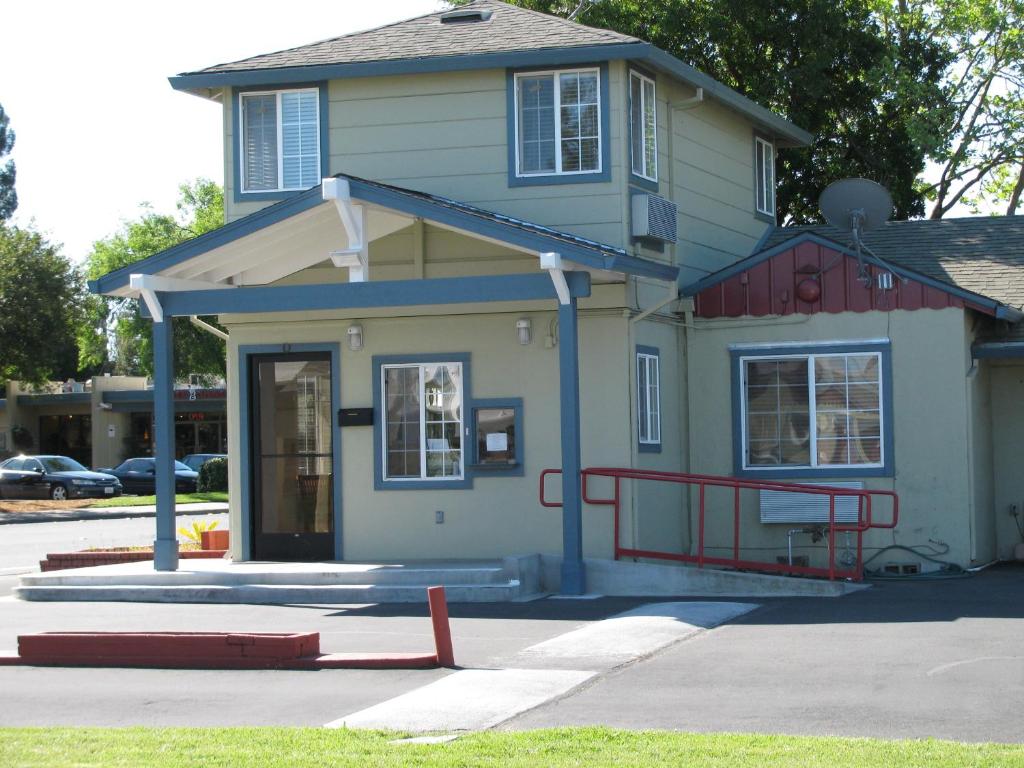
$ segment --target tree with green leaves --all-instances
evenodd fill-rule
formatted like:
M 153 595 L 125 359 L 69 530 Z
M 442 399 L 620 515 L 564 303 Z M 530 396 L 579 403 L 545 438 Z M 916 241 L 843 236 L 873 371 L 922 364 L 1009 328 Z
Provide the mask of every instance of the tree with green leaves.
M 223 191 L 220 186 L 206 179 L 180 185 L 177 215 L 158 213 L 145 206 L 145 212 L 135 220 L 124 223 L 120 230 L 108 238 L 96 242 L 86 261 L 87 276 L 92 279 L 134 263 L 223 225 L 224 221 Z M 151 375 L 153 371 L 151 320 L 143 317 L 137 299 L 91 296 L 86 300 L 85 317 L 78 334 L 80 361 L 83 367 L 105 367 L 123 375 Z M 174 318 L 175 371 L 180 375 L 195 373 L 212 377 L 226 375 L 226 361 L 223 341 L 192 325 L 187 318 Z
M 75 339 L 85 288 L 80 274 L 62 254 L 59 247 L 50 243 L 40 234 L 31 229 L 0 225 L 0 382 L 15 378 L 35 385 L 54 378 L 60 380 L 75 376 L 77 369 L 77 353 Z
M 935 37 L 944 41 L 955 57 L 947 72 L 945 85 L 948 103 L 946 138 L 934 157 L 940 168 L 940 179 L 924 189 L 932 203 L 931 218 L 940 218 L 962 201 L 975 208 L 1004 206 L 1008 215 L 1017 212 L 1024 189 L 1024 0 L 912 0 L 919 13 L 927 14 Z
M 7 221 L 16 209 L 18 204 L 17 195 L 15 189 L 16 171 L 14 161 L 9 159 L 6 163 L 0 166 L 0 222 Z M 0 160 L 12 151 L 15 139 L 15 132 L 9 128 L 9 118 L 0 104 Z
M 863 176 L 880 182 L 892 191 L 898 219 L 924 214 L 924 199 L 917 182 L 929 156 L 940 144 L 945 104 L 942 82 L 951 55 L 916 9 L 899 0 L 788 0 L 767 4 L 738 0 L 605 0 L 581 3 L 577 0 L 512 0 L 518 5 L 575 19 L 584 24 L 611 29 L 647 40 L 809 131 L 815 137 L 812 146 L 781 152 L 777 163 L 779 220 L 795 223 L 820 220 L 816 199 L 829 182 L 848 176 Z

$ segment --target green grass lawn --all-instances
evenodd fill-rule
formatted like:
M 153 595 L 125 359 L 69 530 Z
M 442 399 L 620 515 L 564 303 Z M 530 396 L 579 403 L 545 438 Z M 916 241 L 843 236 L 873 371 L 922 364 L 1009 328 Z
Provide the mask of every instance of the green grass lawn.
M 592 767 L 601 766 L 671 766 L 675 768 L 773 768 L 777 766 L 816 768 L 918 768 L 979 768 L 987 766 L 1024 766 L 1024 745 L 966 744 L 934 740 L 908 741 L 748 735 L 692 734 L 658 731 L 638 732 L 593 728 L 556 729 L 517 733 L 488 732 L 468 735 L 450 743 L 433 745 L 389 744 L 396 734 L 340 730 L 283 728 L 206 729 L 200 728 L 145 729 L 0 729 L 0 766 L 73 766 L 81 768 L 96 766 L 239 768 L 353 766 L 512 766 Z
M 89 506 L 96 507 L 152 506 L 156 503 L 156 496 L 122 496 L 117 498 L 99 499 Z M 207 492 L 203 493 L 180 494 L 176 495 L 176 504 L 181 504 L 205 502 L 215 502 L 228 503 L 228 496 L 227 492 Z

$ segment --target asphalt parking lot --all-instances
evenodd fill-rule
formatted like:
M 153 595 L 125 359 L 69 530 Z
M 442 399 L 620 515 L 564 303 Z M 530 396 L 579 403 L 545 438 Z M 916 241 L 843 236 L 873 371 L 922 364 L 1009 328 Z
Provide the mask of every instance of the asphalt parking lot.
M 719 627 L 697 633 L 654 654 L 599 673 L 579 687 L 500 724 L 513 729 L 576 724 L 602 724 L 616 727 L 893 737 L 935 737 L 971 741 L 1023 741 L 1024 690 L 1024 566 L 1000 566 L 963 580 L 875 584 L 872 589 L 842 598 L 762 600 L 758 608 Z M 9 705 L 0 710 L 0 725 L 318 725 L 418 689 L 454 673 L 449 670 L 405 671 L 326 670 L 317 672 L 69 669 L 0 666 L 0 686 Z M 424 651 L 432 646 L 425 606 L 290 606 L 28 603 L 0 599 L 0 648 L 13 648 L 18 633 L 43 630 L 126 629 L 267 631 L 318 630 L 324 651 Z M 513 666 L 524 649 L 650 601 L 606 598 L 595 600 L 542 600 L 530 603 L 450 606 L 456 659 L 464 669 L 493 670 Z

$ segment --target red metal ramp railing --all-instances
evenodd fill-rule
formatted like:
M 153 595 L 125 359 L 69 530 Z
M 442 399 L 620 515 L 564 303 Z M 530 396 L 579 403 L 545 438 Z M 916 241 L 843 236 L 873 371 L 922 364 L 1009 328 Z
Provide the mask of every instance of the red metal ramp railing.
M 637 557 L 692 563 L 700 567 L 707 565 L 794 575 L 804 575 L 860 580 L 863 576 L 863 534 L 870 529 L 891 529 L 897 527 L 899 512 L 899 497 L 893 490 L 856 489 L 797 483 L 763 481 L 719 476 L 668 472 L 652 470 L 596 467 L 581 470 L 582 499 L 585 504 L 613 507 L 614 558 Z M 750 560 L 741 556 L 741 490 L 766 490 L 828 496 L 829 515 L 823 531 L 828 538 L 828 567 Z M 670 552 L 624 547 L 620 540 L 623 481 L 666 483 L 696 488 L 698 515 L 696 554 Z M 723 557 L 706 554 L 707 491 L 710 487 L 732 489 L 732 557 Z M 856 558 L 853 567 L 842 567 L 836 563 L 836 534 L 856 534 Z M 857 498 L 857 522 L 843 522 L 836 519 L 836 497 Z M 594 497 L 590 491 L 590 478 L 609 478 L 614 482 L 611 497 Z M 539 480 L 540 504 L 545 507 L 562 507 L 562 502 L 548 500 L 545 493 L 547 476 L 561 473 L 561 469 L 546 469 L 541 472 Z M 888 499 L 890 514 L 887 520 L 880 522 L 874 519 L 874 501 L 879 498 Z

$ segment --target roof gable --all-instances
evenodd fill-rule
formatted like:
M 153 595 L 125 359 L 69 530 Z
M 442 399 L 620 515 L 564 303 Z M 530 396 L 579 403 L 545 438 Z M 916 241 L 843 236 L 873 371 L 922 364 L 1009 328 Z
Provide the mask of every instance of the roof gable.
M 872 281 L 869 287 L 859 280 L 859 265 L 855 252 L 815 233 L 804 231 L 687 287 L 683 292 L 694 297 L 696 314 L 704 318 L 877 311 L 957 308 L 967 307 L 1014 322 L 1021 320 L 1022 313 L 989 297 L 969 291 L 897 265 L 893 269 L 869 255 L 864 255 Z M 891 288 L 884 289 L 879 286 L 878 276 L 891 271 L 896 275 Z
M 892 221 L 864 234 L 864 242 L 871 252 L 897 267 L 903 267 L 947 285 L 987 297 L 1005 305 L 1019 308 L 1024 307 L 1024 216 L 978 216 L 935 220 Z M 850 241 L 849 234 L 828 225 L 807 225 L 796 227 L 779 227 L 770 232 L 760 249 L 769 250 L 799 235 L 812 234 L 846 246 Z

